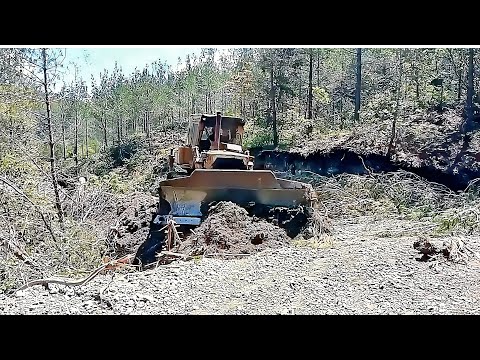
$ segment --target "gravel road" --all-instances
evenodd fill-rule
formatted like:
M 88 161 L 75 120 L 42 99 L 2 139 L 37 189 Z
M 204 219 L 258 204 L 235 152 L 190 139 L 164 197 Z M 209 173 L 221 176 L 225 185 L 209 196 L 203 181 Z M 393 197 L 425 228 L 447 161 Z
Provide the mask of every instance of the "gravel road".
M 53 285 L 47 290 L 38 285 L 13 295 L 0 295 L 0 313 L 5 314 L 480 314 L 480 261 L 472 257 L 467 264 L 452 263 L 440 256 L 434 261 L 424 262 L 416 260 L 418 256 L 412 245 L 415 238 L 411 236 L 393 236 L 395 229 L 408 228 L 407 221 L 392 223 L 394 228 L 388 237 L 376 236 L 374 222 L 336 223 L 335 228 L 342 229 L 330 244 L 296 243 L 277 249 L 267 249 L 259 253 L 236 260 L 225 260 L 210 258 L 176 262 L 143 272 L 122 272 L 100 275 L 84 286 L 71 288 Z M 474 236 L 465 238 L 473 251 L 480 251 L 480 239 Z

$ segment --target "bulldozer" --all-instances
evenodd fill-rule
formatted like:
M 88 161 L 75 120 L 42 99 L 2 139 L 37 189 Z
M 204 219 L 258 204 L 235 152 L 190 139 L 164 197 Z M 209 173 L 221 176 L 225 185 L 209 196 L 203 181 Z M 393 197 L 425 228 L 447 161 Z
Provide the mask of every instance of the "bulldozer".
M 214 114 L 192 114 L 189 119 L 186 143 L 170 151 L 168 165 L 170 170 L 166 179 L 159 183 L 159 205 L 151 227 L 151 237 L 138 249 L 137 256 L 143 263 L 153 260 L 154 252 L 160 250 L 165 236 L 162 231 L 168 223 L 172 221 L 184 230 L 198 226 L 206 215 L 210 205 L 220 201 L 230 201 L 248 209 L 255 207 L 265 209 L 276 207 L 290 208 L 302 205 L 310 208 L 315 198 L 315 193 L 311 185 L 297 181 L 277 178 L 271 170 L 255 169 L 253 156 L 242 146 L 245 120 L 239 117 L 225 116 L 218 112 Z

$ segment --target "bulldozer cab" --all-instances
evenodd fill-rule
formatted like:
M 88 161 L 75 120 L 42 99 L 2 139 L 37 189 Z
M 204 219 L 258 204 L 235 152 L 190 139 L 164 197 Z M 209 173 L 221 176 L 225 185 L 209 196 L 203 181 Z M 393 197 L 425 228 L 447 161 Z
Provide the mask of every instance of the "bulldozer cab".
M 245 120 L 235 117 L 222 117 L 220 112 L 215 115 L 195 114 L 190 116 L 186 145 L 178 147 L 176 151 L 172 149 L 169 159 L 169 166 L 172 170 L 175 164 L 184 170 L 179 176 L 169 176 L 159 184 L 159 200 L 157 212 L 153 222 L 161 230 L 173 220 L 178 226 L 193 227 L 199 225 L 211 205 L 220 201 L 230 201 L 249 209 L 253 207 L 266 211 L 273 207 L 282 207 L 311 206 L 315 196 L 312 185 L 296 181 L 278 178 L 271 170 L 254 169 L 254 157 L 250 155 L 249 150 L 242 151 L 242 142 Z M 148 253 L 157 243 L 146 245 L 140 253 Z
M 241 148 L 245 121 L 237 117 L 224 117 L 218 112 L 217 115 L 202 114 L 200 115 L 192 115 L 190 119 L 187 142 L 187 146 L 198 147 L 200 151 L 234 149 L 241 152 Z M 227 144 L 235 145 L 237 146 L 230 146 Z

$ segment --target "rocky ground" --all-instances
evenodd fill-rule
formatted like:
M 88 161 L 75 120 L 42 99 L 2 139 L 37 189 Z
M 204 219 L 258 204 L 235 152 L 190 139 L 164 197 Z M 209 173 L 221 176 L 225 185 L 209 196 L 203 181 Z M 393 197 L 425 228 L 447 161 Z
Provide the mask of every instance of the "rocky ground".
M 338 220 L 334 222 L 332 234 L 320 241 L 292 241 L 290 245 L 266 250 L 238 259 L 231 260 L 197 257 L 189 261 L 179 261 L 142 272 L 118 271 L 100 275 L 84 286 L 69 288 L 59 285 L 51 285 L 49 291 L 41 286 L 32 287 L 13 295 L 0 294 L 0 313 L 5 314 L 480 314 L 480 262 L 478 257 L 469 256 L 465 263 L 448 261 L 440 254 L 428 262 L 418 261 L 419 254 L 413 247 L 414 240 L 422 233 L 422 223 L 399 219 L 376 220 L 372 217 L 360 217 L 353 220 Z M 474 253 L 480 251 L 480 238 L 466 235 L 463 240 Z

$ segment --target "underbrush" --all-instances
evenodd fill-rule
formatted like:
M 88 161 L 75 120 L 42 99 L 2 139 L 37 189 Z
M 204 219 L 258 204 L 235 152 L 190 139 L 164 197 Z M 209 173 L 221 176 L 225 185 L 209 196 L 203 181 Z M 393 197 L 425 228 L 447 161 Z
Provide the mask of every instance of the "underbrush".
M 52 202 L 47 200 L 53 198 L 52 190 L 49 181 L 38 175 L 34 178 L 30 178 L 30 182 L 36 182 L 38 187 L 27 186 L 27 182 L 23 182 L 22 186 L 17 186 L 21 181 L 11 182 L 15 189 L 3 183 L 0 187 L 0 291 L 7 291 L 18 287 L 31 280 L 59 275 L 77 277 L 99 266 L 106 251 L 106 237 L 116 215 L 116 203 L 119 198 L 104 185 L 88 183 L 77 186 L 74 190 L 69 191 L 61 189 L 62 206 L 65 218 L 63 225 L 59 224 L 57 214 Z
M 379 219 L 384 218 L 401 217 L 405 219 L 423 221 L 430 224 L 435 224 L 435 233 L 441 235 L 470 234 L 480 234 L 480 199 L 478 183 L 473 183 L 464 192 L 455 192 L 440 184 L 429 182 L 414 174 L 403 171 L 364 175 L 345 174 L 329 177 L 325 177 L 309 172 L 302 172 L 296 175 L 282 174 L 282 177 L 295 179 L 312 184 L 316 190 L 318 198 L 329 217 L 356 217 L 372 215 Z

